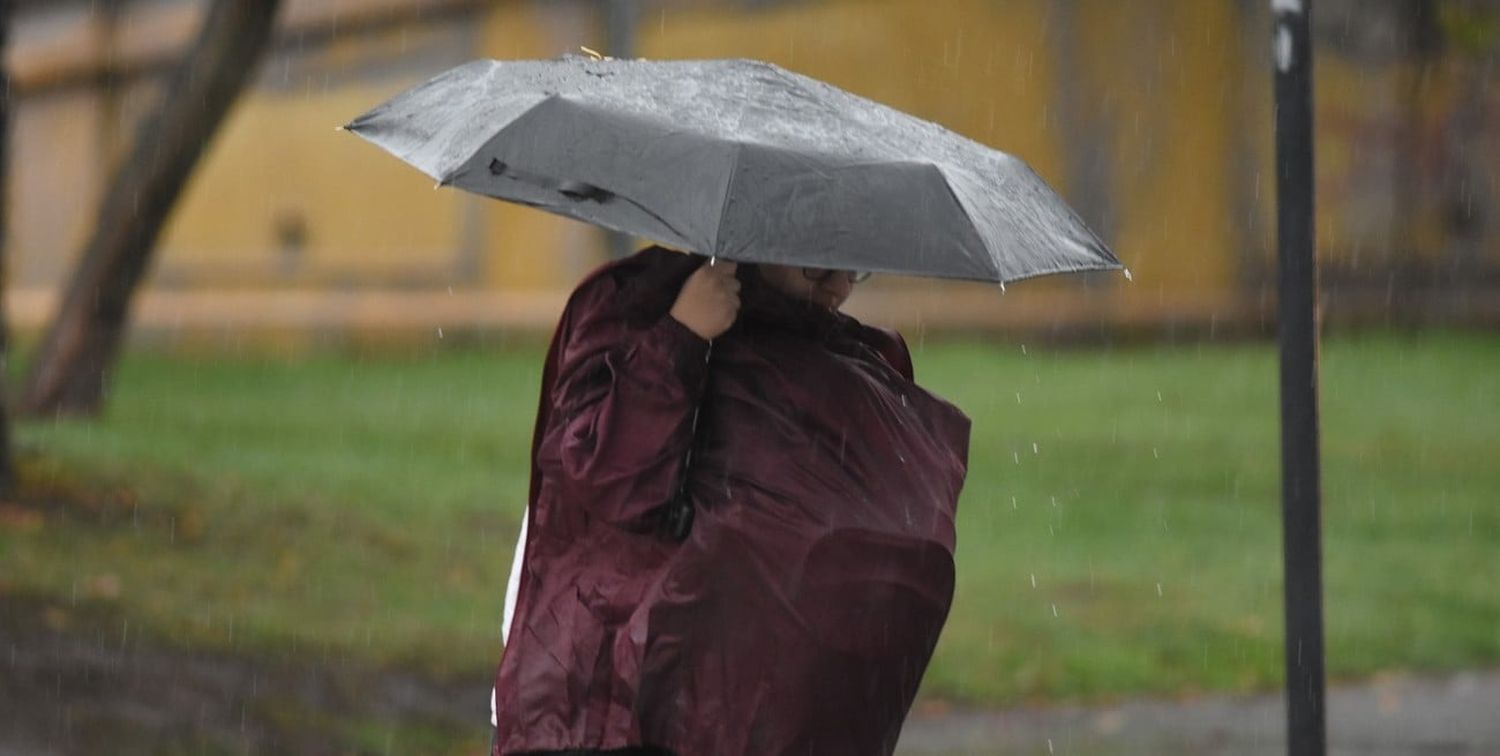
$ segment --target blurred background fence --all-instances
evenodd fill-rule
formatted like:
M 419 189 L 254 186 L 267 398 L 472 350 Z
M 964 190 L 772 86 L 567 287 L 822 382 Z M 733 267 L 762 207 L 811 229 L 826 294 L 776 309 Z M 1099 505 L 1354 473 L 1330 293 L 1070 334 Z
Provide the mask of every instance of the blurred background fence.
M 407 86 L 474 57 L 549 57 L 587 45 L 605 53 L 655 58 L 744 56 L 769 60 L 926 118 L 1023 158 L 1059 189 L 1134 271 L 1134 283 L 1110 275 L 1028 283 L 1003 296 L 986 286 L 895 279 L 874 282 L 850 307 L 868 320 L 909 329 L 992 329 L 1088 336 L 1121 331 L 1265 332 L 1274 306 L 1269 10 L 1265 0 L 945 0 L 289 0 L 269 58 L 215 140 L 170 221 L 134 319 L 136 331 L 175 334 L 256 328 L 284 332 L 432 333 L 434 329 L 548 329 L 572 283 L 611 253 L 607 238 L 590 227 L 444 189 L 334 127 Z M 1326 313 L 1333 323 L 1500 325 L 1500 98 L 1492 84 L 1500 51 L 1500 3 L 1457 0 L 1322 0 L 1316 17 L 1319 239 Z M 88 234 L 107 179 L 197 28 L 207 3 L 196 0 L 22 0 L 9 53 L 15 103 L 8 304 L 13 325 L 24 332 L 44 324 Z

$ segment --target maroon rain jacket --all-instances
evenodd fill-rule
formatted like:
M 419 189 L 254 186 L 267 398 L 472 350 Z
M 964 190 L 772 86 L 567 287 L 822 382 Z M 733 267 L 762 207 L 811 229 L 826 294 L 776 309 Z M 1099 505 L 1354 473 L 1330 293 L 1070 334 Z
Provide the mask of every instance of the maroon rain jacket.
M 742 306 L 735 325 L 714 342 L 710 366 L 707 343 L 667 314 L 682 284 L 703 258 L 652 248 L 598 270 L 579 286 L 568 303 L 546 360 L 534 442 L 529 531 L 513 623 L 496 682 L 496 755 L 578 748 L 610 749 L 647 744 L 684 756 L 890 754 L 949 610 L 953 588 L 954 513 L 966 469 L 969 421 L 958 409 L 913 384 L 909 353 L 899 336 L 778 293 L 742 267 Z M 693 510 L 692 527 L 683 541 L 670 536 L 664 514 L 681 495 Z

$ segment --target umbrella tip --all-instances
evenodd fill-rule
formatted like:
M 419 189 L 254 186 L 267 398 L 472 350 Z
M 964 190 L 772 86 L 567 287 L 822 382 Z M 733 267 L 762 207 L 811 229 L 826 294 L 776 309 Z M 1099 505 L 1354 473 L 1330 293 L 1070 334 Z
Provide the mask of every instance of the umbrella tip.
M 1133 276 L 1129 268 L 1122 268 L 1123 275 L 1127 281 L 1133 281 Z
M 999 283 L 999 288 L 1002 295 L 1006 293 L 1006 284 L 1002 279 Z

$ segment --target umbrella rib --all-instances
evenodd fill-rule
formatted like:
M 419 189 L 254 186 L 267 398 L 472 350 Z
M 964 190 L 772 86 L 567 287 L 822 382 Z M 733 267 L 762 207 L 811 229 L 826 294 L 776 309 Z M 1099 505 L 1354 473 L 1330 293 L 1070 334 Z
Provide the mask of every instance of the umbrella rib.
M 712 249 L 708 251 L 711 256 L 716 254 L 720 244 L 719 235 L 723 227 L 724 220 L 727 214 L 730 194 L 733 189 L 743 155 L 744 143 L 736 142 L 734 146 L 734 155 L 722 193 L 721 206 L 717 222 L 713 229 L 714 237 L 712 241 Z
M 641 203 L 627 196 L 619 194 L 614 194 L 613 196 L 628 202 L 660 223 L 671 232 L 678 237 L 685 240 L 690 239 L 686 235 L 673 224 Z
M 931 163 L 926 163 L 929 169 L 936 173 L 940 182 L 947 191 L 949 196 L 963 215 L 969 226 L 977 231 L 978 227 L 972 214 L 967 206 L 958 195 L 952 183 L 940 167 Z M 981 235 L 976 236 L 985 249 L 986 255 L 994 268 L 997 281 L 1003 285 L 1006 281 L 995 254 Z

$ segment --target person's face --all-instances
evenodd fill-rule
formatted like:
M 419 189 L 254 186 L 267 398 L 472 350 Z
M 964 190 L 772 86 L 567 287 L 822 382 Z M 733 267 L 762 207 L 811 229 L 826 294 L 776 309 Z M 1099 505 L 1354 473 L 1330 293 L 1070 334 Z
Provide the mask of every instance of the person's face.
M 764 281 L 773 288 L 793 298 L 811 302 L 831 310 L 838 310 L 848 298 L 856 285 L 859 276 L 847 271 L 766 264 L 759 264 L 758 269 Z

